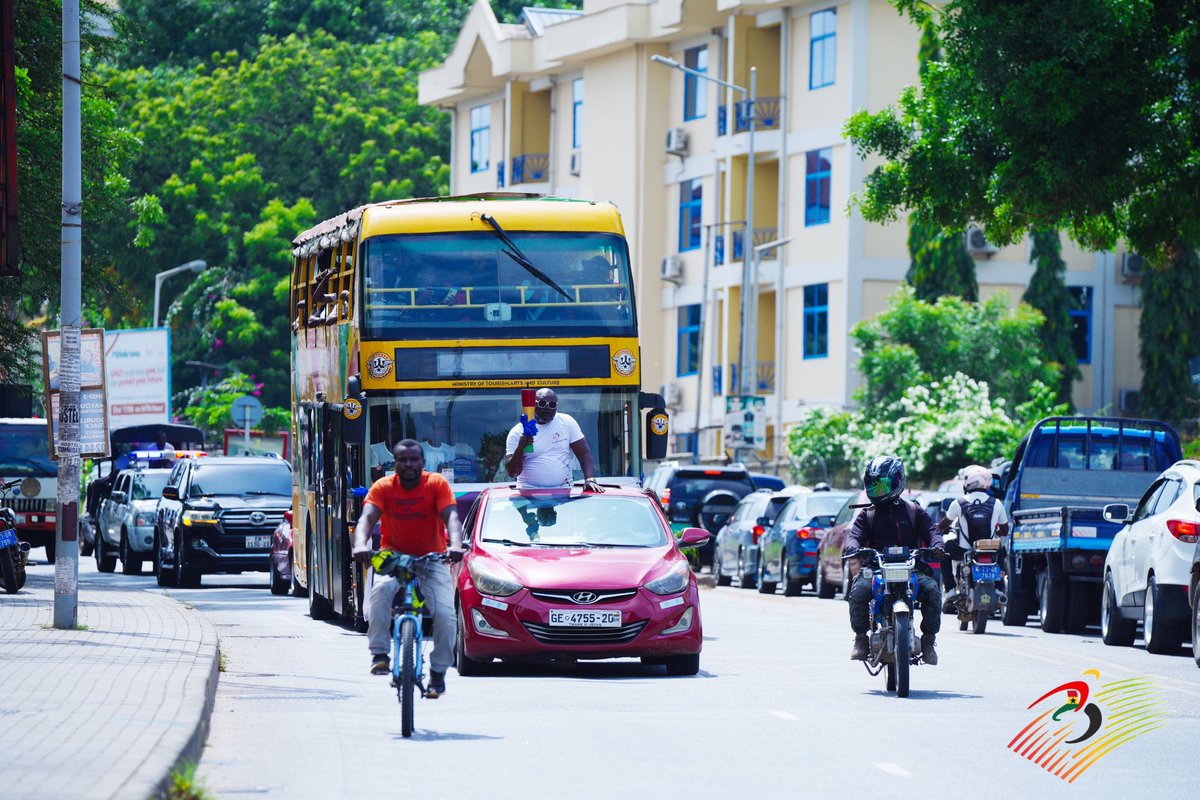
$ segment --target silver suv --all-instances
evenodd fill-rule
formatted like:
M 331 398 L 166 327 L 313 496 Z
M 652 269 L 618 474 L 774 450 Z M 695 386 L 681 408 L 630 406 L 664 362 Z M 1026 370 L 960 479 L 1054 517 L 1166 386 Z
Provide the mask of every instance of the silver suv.
M 122 573 L 132 575 L 141 574 L 143 562 L 152 557 L 155 509 L 171 469 L 126 469 L 118 473 L 109 496 L 101 502 L 97 515 L 95 555 L 99 572 L 113 573 L 118 557 L 122 564 Z

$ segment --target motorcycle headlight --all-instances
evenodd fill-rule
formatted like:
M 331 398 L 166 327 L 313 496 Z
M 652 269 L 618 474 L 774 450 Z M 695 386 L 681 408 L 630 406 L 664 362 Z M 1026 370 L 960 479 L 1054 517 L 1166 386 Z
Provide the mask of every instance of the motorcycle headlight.
M 480 558 L 474 558 L 469 561 L 468 568 L 472 581 L 479 592 L 488 595 L 502 597 L 513 595 L 523 588 L 521 584 L 501 572 L 497 567 L 487 564 L 485 560 Z
M 690 569 L 687 562 L 682 560 L 674 563 L 668 571 L 659 577 L 644 584 L 645 589 L 659 595 L 666 595 L 680 593 L 687 587 L 690 573 Z
M 218 512 L 214 510 L 185 510 L 182 515 L 182 521 L 184 526 L 205 525 L 216 525 Z

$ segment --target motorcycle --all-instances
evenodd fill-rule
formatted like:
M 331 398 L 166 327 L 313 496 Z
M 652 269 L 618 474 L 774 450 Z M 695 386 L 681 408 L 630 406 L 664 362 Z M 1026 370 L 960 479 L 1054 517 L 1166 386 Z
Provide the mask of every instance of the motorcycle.
M 12 594 L 22 588 L 26 580 L 26 566 L 31 544 L 18 540 L 15 529 L 16 523 L 15 511 L 6 507 L 0 507 L 0 580 L 6 593 Z M 21 478 L 0 485 L 0 503 L 7 491 L 21 483 Z
M 959 567 L 957 578 L 957 596 L 954 598 L 960 631 L 966 631 L 969 626 L 973 626 L 973 634 L 983 634 L 986 629 L 987 621 L 1007 603 L 1007 597 L 999 587 L 1001 583 L 1001 569 L 999 561 L 1000 539 L 980 539 L 967 551 Z
M 886 670 L 886 689 L 900 697 L 909 696 L 909 669 L 923 662 L 913 626 L 913 606 L 917 595 L 916 568 L 918 559 L 934 555 L 935 551 L 928 548 L 889 547 L 883 553 L 866 547 L 843 555 L 843 561 L 858 557 L 871 587 L 869 642 L 868 658 L 863 664 L 873 677 Z

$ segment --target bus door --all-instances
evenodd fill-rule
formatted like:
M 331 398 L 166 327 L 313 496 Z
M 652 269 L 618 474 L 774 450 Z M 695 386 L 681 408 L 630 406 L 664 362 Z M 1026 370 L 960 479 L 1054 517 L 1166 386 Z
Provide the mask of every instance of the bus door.
M 322 561 L 321 572 L 330 577 L 325 583 L 329 593 L 323 593 L 332 603 L 335 614 L 347 614 L 346 604 L 349 575 L 346 571 L 350 553 L 346 511 L 348 494 L 346 449 L 343 444 L 341 404 L 321 403 L 317 408 L 317 423 L 322 443 L 317 496 L 319 540 L 323 543 L 317 555 Z

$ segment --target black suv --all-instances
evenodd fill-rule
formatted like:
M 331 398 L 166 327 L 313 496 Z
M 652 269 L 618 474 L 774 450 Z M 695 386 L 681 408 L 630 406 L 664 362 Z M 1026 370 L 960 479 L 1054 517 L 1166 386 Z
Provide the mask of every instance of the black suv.
M 751 474 L 743 464 L 716 466 L 692 465 L 670 461 L 662 462 L 643 484 L 658 497 L 676 535 L 685 527 L 701 527 L 713 534 L 708 543 L 699 549 L 700 564 L 711 566 L 716 535 L 729 520 L 741 499 L 756 489 Z
M 155 511 L 154 568 L 159 586 L 199 587 L 202 573 L 268 571 L 273 532 L 291 506 L 292 492 L 291 469 L 287 462 L 273 457 L 207 457 L 182 460 L 174 465 Z

